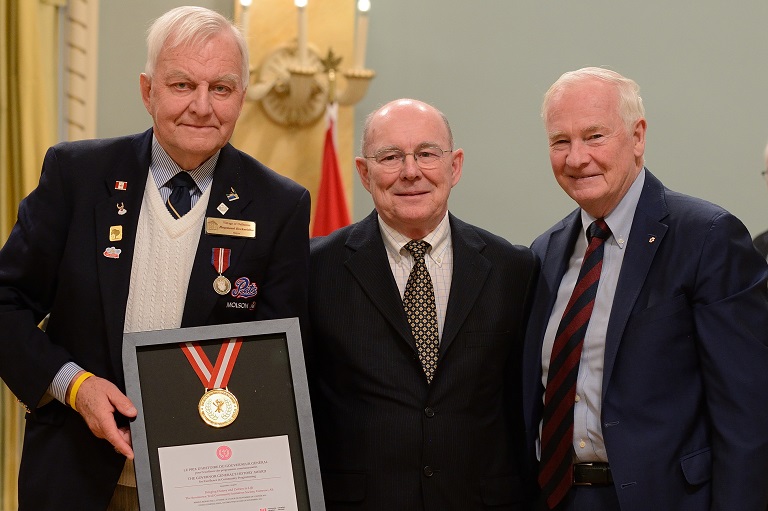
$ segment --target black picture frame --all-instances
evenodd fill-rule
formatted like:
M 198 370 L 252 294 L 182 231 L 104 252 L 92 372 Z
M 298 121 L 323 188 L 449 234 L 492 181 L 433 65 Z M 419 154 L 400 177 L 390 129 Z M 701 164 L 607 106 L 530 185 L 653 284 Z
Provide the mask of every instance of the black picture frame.
M 287 435 L 297 502 L 299 511 L 325 511 L 299 322 L 297 318 L 130 333 L 124 334 L 123 363 L 127 394 L 139 412 L 131 424 L 132 444 L 140 508 L 144 511 L 165 511 L 165 507 L 158 452 L 161 447 L 189 445 Z M 198 412 L 198 403 L 205 390 L 198 376 L 181 349 L 181 342 L 197 341 L 211 362 L 215 362 L 220 345 L 232 338 L 242 338 L 243 342 L 229 382 L 229 390 L 237 396 L 240 410 L 236 420 L 226 427 L 211 427 L 203 421 Z

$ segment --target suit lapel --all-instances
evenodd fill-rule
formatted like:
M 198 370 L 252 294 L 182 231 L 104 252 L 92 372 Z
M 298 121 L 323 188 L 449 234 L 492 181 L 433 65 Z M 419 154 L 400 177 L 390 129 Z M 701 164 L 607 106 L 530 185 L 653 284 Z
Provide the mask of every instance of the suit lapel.
M 344 264 L 357 281 L 373 304 L 377 307 L 384 317 L 416 353 L 416 346 L 406 317 L 401 298 L 388 261 L 385 248 L 378 225 L 377 215 L 375 211 L 352 228 L 347 240 L 346 245 L 352 252 Z
M 111 358 L 115 374 L 122 375 L 122 343 L 126 304 L 128 299 L 131 269 L 135 243 L 137 226 L 149 170 L 152 133 L 151 129 L 132 140 L 124 159 L 105 176 L 106 197 L 94 206 L 96 247 L 99 252 L 96 257 L 96 269 L 99 279 L 101 298 Z M 120 215 L 118 205 L 122 205 L 126 213 Z M 116 232 L 120 232 L 120 240 L 115 239 Z
M 603 382 L 603 397 L 610 380 L 620 342 L 630 314 L 642 288 L 654 258 L 664 239 L 668 226 L 660 221 L 669 213 L 666 206 L 664 187 L 651 173 L 646 170 L 645 182 L 635 214 L 618 282 L 606 335 Z
M 577 209 L 570 215 L 564 219 L 559 228 L 552 231 L 546 245 L 546 249 L 542 259 L 540 278 L 537 289 L 537 301 L 545 299 L 545 304 L 537 303 L 529 320 L 530 327 L 529 329 L 530 335 L 535 335 L 538 341 L 535 347 L 538 354 L 536 359 L 541 362 L 541 348 L 545 331 L 551 315 L 557 296 L 561 281 L 565 273 L 576 242 L 576 238 L 582 231 L 582 226 L 580 218 L 580 210 Z M 539 370 L 542 365 L 538 363 Z
M 394 280 L 379 229 L 376 213 L 374 212 L 352 229 L 346 244 L 353 252 L 345 264 L 372 302 L 406 342 L 416 351 L 415 342 L 405 314 L 397 286 Z M 479 295 L 491 268 L 491 264 L 481 253 L 485 243 L 469 226 L 451 215 L 450 219 L 452 234 L 454 269 L 442 338 L 440 345 L 440 356 L 442 357 L 453 341 Z
M 476 301 L 483 287 L 491 268 L 491 264 L 481 253 L 486 244 L 469 225 L 450 215 L 451 234 L 453 249 L 453 272 L 442 337 L 440 342 L 439 357 L 442 358 L 455 338 L 460 328 Z
M 212 263 L 212 249 L 217 248 L 230 248 L 230 267 L 236 267 L 239 259 L 243 253 L 247 238 L 207 235 L 204 227 L 201 232 L 188 286 L 182 322 L 182 326 L 189 326 L 205 324 L 220 296 L 213 289 L 214 278 L 218 275 Z M 247 183 L 242 177 L 242 163 L 237 151 L 228 143 L 221 151 L 215 170 L 205 217 L 256 221 L 248 216 L 245 211 L 248 205 L 253 201 L 254 190 L 246 188 Z M 226 197 L 233 189 L 238 195 L 237 200 L 230 200 Z M 224 215 L 217 209 L 222 203 L 228 208 Z M 258 237 L 259 228 L 256 224 L 256 236 Z
M 543 253 L 538 247 L 538 243 L 534 244 L 537 254 L 541 259 L 541 269 L 535 296 L 535 305 L 532 309 L 527 328 L 523 359 L 525 417 L 527 429 L 531 435 L 538 435 L 538 427 L 543 390 L 542 377 L 542 347 L 544 335 L 556 300 L 561 281 L 565 272 L 578 235 L 582 232 L 579 208 L 562 221 L 558 226 L 554 226 L 547 240 L 540 240 L 543 244 Z

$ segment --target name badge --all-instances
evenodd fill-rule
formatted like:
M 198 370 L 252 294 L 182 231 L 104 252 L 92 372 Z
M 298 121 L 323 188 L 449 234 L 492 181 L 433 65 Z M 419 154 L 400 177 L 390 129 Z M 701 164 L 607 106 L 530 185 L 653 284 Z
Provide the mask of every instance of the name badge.
M 252 221 L 229 219 L 225 219 L 206 217 L 205 226 L 205 232 L 209 235 L 215 235 L 248 238 L 255 238 L 256 234 L 256 223 Z

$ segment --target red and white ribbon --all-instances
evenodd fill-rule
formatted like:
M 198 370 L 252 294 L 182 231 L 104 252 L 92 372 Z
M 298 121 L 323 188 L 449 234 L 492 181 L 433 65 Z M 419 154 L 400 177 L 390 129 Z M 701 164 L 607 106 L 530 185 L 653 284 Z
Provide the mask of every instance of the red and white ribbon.
M 230 259 L 231 249 L 225 248 L 212 248 L 212 263 L 215 269 L 220 275 L 224 273 L 228 268 L 230 264 Z
M 215 365 L 212 365 L 208 357 L 197 342 L 187 342 L 181 344 L 181 348 L 206 389 L 219 389 L 226 388 L 236 361 L 242 342 L 242 338 L 232 338 L 221 346 L 219 352 Z

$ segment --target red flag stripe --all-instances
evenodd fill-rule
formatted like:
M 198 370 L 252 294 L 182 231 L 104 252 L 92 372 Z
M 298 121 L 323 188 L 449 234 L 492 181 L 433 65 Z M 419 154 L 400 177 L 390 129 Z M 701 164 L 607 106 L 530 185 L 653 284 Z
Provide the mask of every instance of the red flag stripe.
M 337 105 L 330 105 L 328 111 L 328 126 L 325 136 L 320 184 L 318 193 L 312 232 L 312 236 L 324 236 L 343 226 L 350 225 L 350 215 L 348 209 L 334 140 L 335 112 Z

